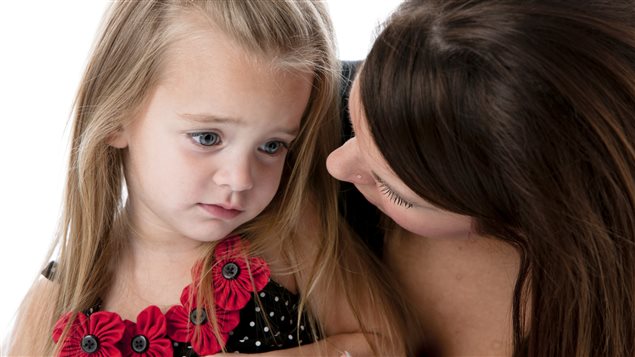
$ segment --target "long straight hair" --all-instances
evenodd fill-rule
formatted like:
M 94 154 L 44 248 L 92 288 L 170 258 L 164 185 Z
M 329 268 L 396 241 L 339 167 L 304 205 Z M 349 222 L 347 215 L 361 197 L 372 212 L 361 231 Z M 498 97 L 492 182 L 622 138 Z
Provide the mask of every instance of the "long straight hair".
M 631 1 L 497 0 L 475 1 L 415 0 L 403 3 L 380 33 L 360 73 L 361 99 L 374 141 L 393 170 L 415 193 L 443 209 L 474 217 L 479 233 L 496 237 L 518 248 L 521 262 L 513 299 L 513 338 L 515 356 L 611 356 L 632 357 L 635 353 L 635 4 Z
M 208 21 L 257 58 L 271 59 L 282 68 L 313 73 L 313 85 L 308 106 L 302 118 L 300 132 L 288 155 L 279 189 L 269 207 L 259 217 L 236 231 L 252 241 L 255 251 L 267 244 L 285 245 L 289 262 L 296 262 L 300 248 L 296 241 L 303 238 L 300 214 L 310 201 L 318 217 L 321 240 L 310 272 L 292 271 L 297 281 L 301 273 L 308 277 L 306 286 L 300 286 L 302 307 L 306 306 L 318 335 L 324 330 L 315 317 L 315 311 L 323 310 L 328 302 L 318 299 L 330 289 L 342 289 L 364 331 L 373 332 L 365 328 L 357 301 L 374 303 L 372 311 L 385 329 L 391 344 L 375 347 L 378 352 L 398 345 L 399 310 L 390 304 L 392 300 L 379 266 L 347 232 L 340 222 L 337 206 L 337 184 L 326 172 L 325 161 L 329 152 L 336 147 L 339 136 L 338 101 L 339 66 L 334 54 L 332 27 L 325 7 L 318 1 L 197 1 L 150 0 L 114 2 L 107 16 L 81 84 L 75 105 L 70 158 L 60 230 L 53 249 L 58 250 L 59 265 L 54 278 L 58 288 L 55 296 L 48 297 L 50 304 L 39 307 L 47 313 L 37 321 L 30 321 L 29 333 L 37 334 L 35 350 L 47 355 L 56 350 L 49 335 L 55 322 L 64 311 L 85 311 L 107 293 L 114 279 L 112 269 L 126 245 L 127 229 L 122 191 L 124 187 L 123 152 L 108 145 L 110 138 L 138 114 L 152 91 L 161 80 L 166 52 L 173 43 L 192 34 L 186 20 L 191 15 Z M 215 244 L 211 243 L 204 263 L 201 284 L 211 287 L 209 269 L 213 263 L 211 253 Z M 204 290 L 199 296 L 203 306 L 213 306 L 212 292 Z M 376 271 L 378 279 L 369 278 L 367 285 L 359 279 Z M 210 324 L 217 326 L 211 309 Z

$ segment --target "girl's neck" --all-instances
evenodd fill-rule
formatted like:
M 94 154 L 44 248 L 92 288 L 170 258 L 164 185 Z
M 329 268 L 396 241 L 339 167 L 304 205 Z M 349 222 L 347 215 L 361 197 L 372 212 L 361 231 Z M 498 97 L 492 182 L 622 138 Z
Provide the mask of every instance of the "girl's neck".
M 150 305 L 156 305 L 163 310 L 174 304 L 178 304 L 182 289 L 191 282 L 191 268 L 195 262 L 204 256 L 206 244 L 185 237 L 158 231 L 152 233 L 135 223 L 134 219 L 130 219 L 125 239 L 127 240 L 126 247 L 122 253 L 119 262 L 115 268 L 113 284 L 107 295 L 103 299 L 102 309 L 119 313 L 122 317 L 135 321 L 137 314 L 146 307 Z

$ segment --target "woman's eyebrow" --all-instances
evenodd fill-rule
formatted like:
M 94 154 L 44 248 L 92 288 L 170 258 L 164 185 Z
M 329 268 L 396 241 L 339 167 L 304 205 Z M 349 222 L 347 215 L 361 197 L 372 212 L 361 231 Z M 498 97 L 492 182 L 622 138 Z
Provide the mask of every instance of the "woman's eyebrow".
M 355 127 L 354 129 L 352 118 L 350 112 L 350 107 L 348 104 L 346 107 L 346 111 L 348 115 L 348 123 L 351 129 L 351 137 L 354 137 L 355 135 Z

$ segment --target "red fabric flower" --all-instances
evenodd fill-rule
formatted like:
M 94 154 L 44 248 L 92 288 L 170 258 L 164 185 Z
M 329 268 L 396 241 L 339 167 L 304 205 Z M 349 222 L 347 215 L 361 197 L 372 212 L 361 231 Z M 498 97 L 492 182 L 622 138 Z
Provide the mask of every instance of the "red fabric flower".
M 165 317 L 157 306 L 152 305 L 141 311 L 137 317 L 137 323 L 127 320 L 124 321 L 126 328 L 119 347 L 124 357 L 135 356 L 151 357 L 173 356 L 172 342 L 166 336 L 167 326 Z
M 179 342 L 188 342 L 192 345 L 192 349 L 199 355 L 207 355 L 219 352 L 225 344 L 229 338 L 229 332 L 238 326 L 240 317 L 239 311 L 226 311 L 216 305 L 215 312 L 218 325 L 222 341 L 218 341 L 211 325 L 208 323 L 207 314 L 208 309 L 204 308 L 198 308 L 195 306 L 197 299 L 196 292 L 192 285 L 188 285 L 183 291 L 181 297 L 181 305 L 172 306 L 166 313 L 167 325 L 167 335 L 173 340 Z M 199 325 L 200 333 L 196 333 L 196 325 Z
M 64 340 L 60 352 L 60 356 L 88 356 L 92 357 L 111 356 L 121 356 L 121 352 L 117 349 L 117 344 L 121 339 L 124 333 L 125 325 L 118 314 L 104 311 L 92 313 L 89 317 L 82 313 L 78 314 Z M 61 336 L 73 313 L 70 312 L 65 314 L 56 322 L 53 332 L 53 339 L 57 344 Z
M 212 268 L 213 282 L 215 304 L 226 310 L 233 311 L 242 309 L 252 297 L 252 293 L 262 290 L 268 283 L 270 276 L 270 271 L 268 265 L 263 259 L 256 257 L 248 257 L 244 254 L 247 247 L 247 242 L 243 242 L 239 236 L 232 236 L 225 239 L 218 244 L 214 251 L 215 261 Z M 248 263 L 250 271 L 246 268 Z

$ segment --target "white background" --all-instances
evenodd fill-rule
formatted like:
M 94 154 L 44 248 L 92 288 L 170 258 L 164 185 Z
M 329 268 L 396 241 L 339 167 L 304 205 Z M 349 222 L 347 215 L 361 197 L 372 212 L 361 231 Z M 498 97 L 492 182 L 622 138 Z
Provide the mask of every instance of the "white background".
M 70 125 L 69 121 L 73 99 L 103 13 L 110 1 L 98 0 L 39 0 L 35 1 L 9 1 L 0 3 L 0 282 L 0 340 L 7 335 L 19 303 L 38 273 L 55 231 L 60 212 Z M 400 2 L 400 0 L 329 0 L 328 3 L 335 26 L 340 59 L 362 59 L 367 53 L 378 26 Z

